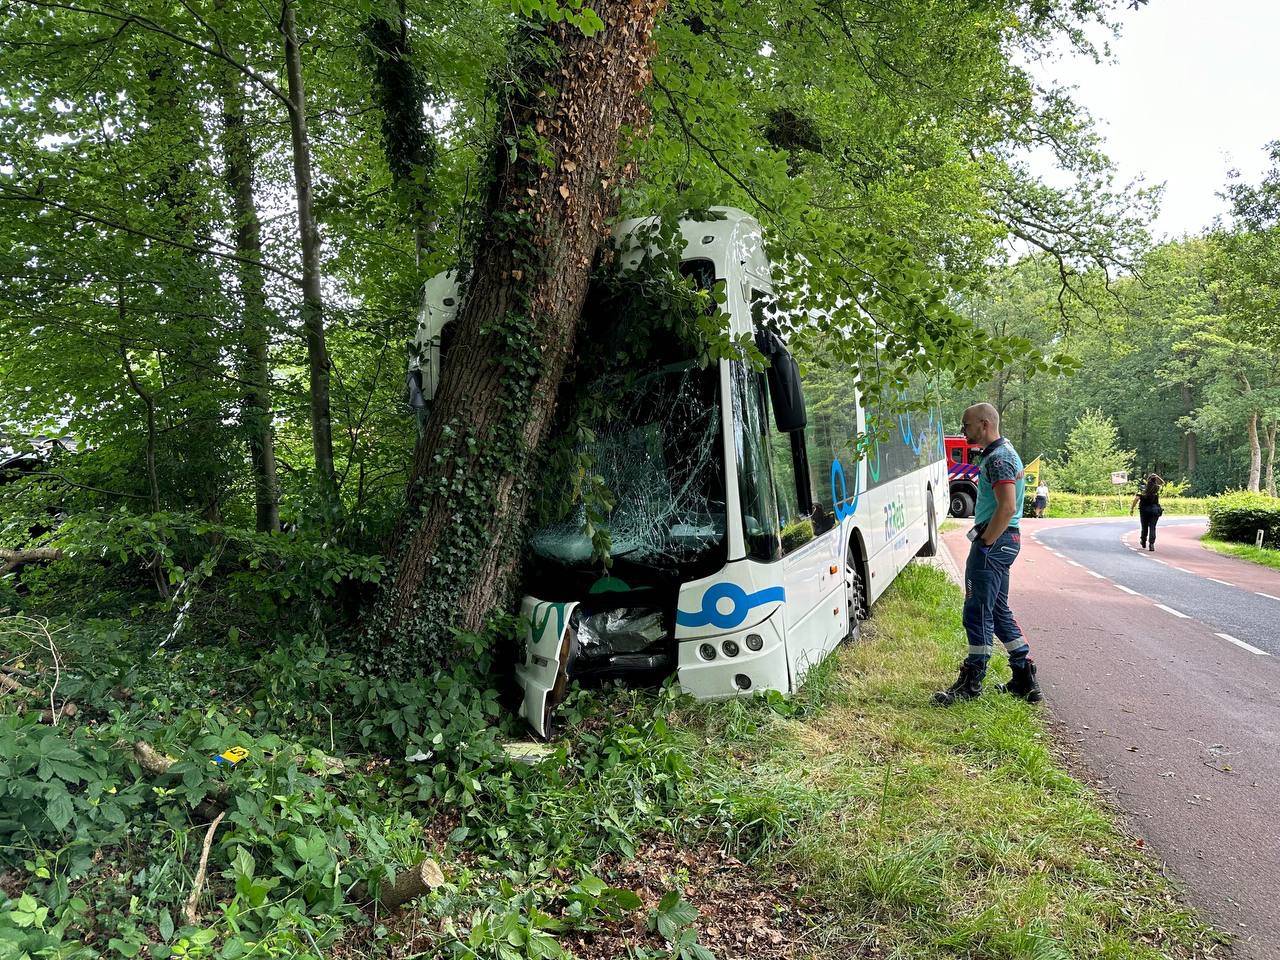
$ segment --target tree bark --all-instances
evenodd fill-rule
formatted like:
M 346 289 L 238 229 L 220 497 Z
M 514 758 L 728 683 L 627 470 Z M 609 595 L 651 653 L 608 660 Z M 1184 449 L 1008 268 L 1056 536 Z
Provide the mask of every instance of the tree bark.
M 1273 419 L 1266 429 L 1267 437 L 1267 455 L 1265 473 L 1265 487 L 1267 494 L 1273 497 L 1277 495 L 1274 466 L 1277 434 L 1277 421 Z
M 223 148 L 225 175 L 234 213 L 238 276 L 243 310 L 241 378 L 245 385 L 242 397 L 242 416 L 248 431 L 247 439 L 254 481 L 256 529 L 261 532 L 273 532 L 279 530 L 278 483 L 273 434 L 268 329 L 268 311 L 263 270 L 260 265 L 262 258 L 261 229 L 253 197 L 254 156 L 244 114 L 244 101 L 238 74 L 227 68 L 220 71 L 224 131 Z
M 1250 445 L 1250 462 L 1248 486 L 1249 491 L 1258 492 L 1260 487 L 1261 453 L 1258 430 L 1258 413 L 1253 411 L 1250 415 L 1248 426 L 1248 433 Z
M 395 24 L 377 14 L 366 22 L 364 31 L 373 56 L 374 93 L 383 115 L 382 127 L 384 150 L 389 168 L 397 185 L 408 192 L 409 215 L 414 237 L 415 263 L 420 267 L 427 237 L 430 232 L 427 210 L 431 192 L 429 184 L 436 158 L 435 144 L 427 128 L 423 112 L 425 85 L 414 66 L 409 42 L 407 13 L 404 0 L 400 0 Z
M 1187 428 L 1185 435 L 1185 459 L 1186 473 L 1189 478 L 1195 474 L 1198 462 L 1197 436 L 1193 428 Z M 1185 410 L 1188 417 L 1194 414 L 1194 405 L 1189 384 L 1184 383 L 1180 386 Z
M 313 452 L 322 501 L 329 518 L 337 517 L 338 505 L 336 475 L 334 467 L 330 405 L 330 360 L 327 350 L 321 286 L 320 237 L 313 211 L 311 160 L 305 94 L 295 13 L 296 0 L 283 0 L 280 30 L 284 38 L 292 151 L 302 264 L 302 303 L 301 316 L 307 348 Z
M 623 125 L 638 129 L 648 121 L 640 94 L 650 79 L 653 21 L 664 0 L 606 0 L 592 5 L 606 28 L 591 38 L 565 22 L 554 24 L 529 42 L 552 45 L 527 57 L 511 100 L 504 106 L 492 161 L 493 179 L 474 252 L 471 278 L 432 413 L 414 452 L 406 513 L 400 529 L 393 569 L 368 621 L 385 669 L 404 674 L 439 664 L 452 656 L 450 627 L 476 632 L 503 598 L 518 557 L 518 530 L 524 515 L 526 470 L 549 428 L 556 394 L 570 355 L 594 257 L 617 211 L 618 147 Z M 524 147 L 536 137 L 542 153 Z M 515 158 L 506 144 L 520 144 Z

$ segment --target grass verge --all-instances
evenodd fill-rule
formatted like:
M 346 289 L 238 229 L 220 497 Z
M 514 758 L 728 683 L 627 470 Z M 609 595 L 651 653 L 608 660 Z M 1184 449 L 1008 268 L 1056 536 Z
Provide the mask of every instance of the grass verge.
M 838 653 L 809 682 L 798 716 L 753 717 L 745 731 L 735 731 L 750 710 L 736 704 L 698 711 L 708 749 L 738 759 L 727 767 L 715 764 L 716 785 L 748 821 L 751 809 L 776 826 L 771 861 L 802 878 L 803 892 L 832 911 L 834 921 L 811 935 L 815 956 L 922 958 L 1184 958 L 1217 956 L 1223 939 L 1184 907 L 1158 866 L 1121 829 L 1095 793 L 1068 775 L 1055 759 L 1044 723 L 1034 708 L 997 693 L 948 711 L 929 704 L 930 691 L 950 679 L 965 643 L 959 624 L 960 592 L 935 568 L 912 567 L 877 606 L 867 641 Z
M 1280 550 L 1272 548 L 1259 548 L 1255 546 L 1212 539 L 1206 537 L 1201 539 L 1201 544 L 1208 549 L 1220 553 L 1236 557 L 1260 565 L 1280 570 Z

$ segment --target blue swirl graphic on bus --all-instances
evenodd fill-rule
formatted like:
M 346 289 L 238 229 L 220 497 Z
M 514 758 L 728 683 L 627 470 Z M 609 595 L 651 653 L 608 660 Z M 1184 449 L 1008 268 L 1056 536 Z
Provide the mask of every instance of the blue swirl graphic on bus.
M 915 438 L 910 412 L 898 415 L 899 430 L 904 443 L 911 448 L 913 454 L 918 456 L 923 442 L 923 438 Z
M 701 609 L 693 614 L 677 609 L 676 620 L 678 625 L 688 627 L 701 627 L 710 624 L 722 629 L 729 629 L 742 624 L 751 609 L 768 603 L 785 601 L 785 589 L 780 586 L 771 587 L 748 594 L 742 587 L 730 582 L 722 582 L 709 587 L 703 595 Z M 716 608 L 721 599 L 729 599 L 734 606 L 728 613 L 722 613 Z
M 837 521 L 842 521 L 855 513 L 860 496 L 860 475 L 855 466 L 854 492 L 851 501 L 848 494 L 847 485 L 842 463 L 836 458 L 832 463 L 830 477 L 833 508 Z M 839 477 L 839 490 L 837 491 L 837 477 Z

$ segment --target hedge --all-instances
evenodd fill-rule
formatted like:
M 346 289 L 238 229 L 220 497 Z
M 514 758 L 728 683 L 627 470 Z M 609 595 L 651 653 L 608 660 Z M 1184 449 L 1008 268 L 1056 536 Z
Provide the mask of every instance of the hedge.
M 1099 495 L 1051 492 L 1045 514 L 1046 518 L 1062 518 L 1128 515 L 1135 494 L 1131 492 L 1121 494 Z M 1165 515 L 1206 515 L 1217 498 L 1168 497 L 1160 499 Z M 1030 517 L 1033 511 L 1034 495 L 1027 495 L 1024 500 L 1023 517 Z
M 1264 530 L 1264 545 L 1274 547 L 1280 545 L 1280 499 L 1260 493 L 1245 491 L 1233 491 L 1214 498 L 1209 510 L 1210 523 L 1209 535 L 1216 539 L 1232 542 L 1254 544 L 1258 530 Z

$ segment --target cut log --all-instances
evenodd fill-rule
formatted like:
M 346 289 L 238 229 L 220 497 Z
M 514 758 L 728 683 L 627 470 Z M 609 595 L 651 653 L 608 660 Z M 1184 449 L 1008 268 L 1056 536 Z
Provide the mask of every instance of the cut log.
M 438 864 L 429 858 L 416 865 L 395 875 L 389 887 L 385 887 L 378 899 L 379 904 L 389 910 L 396 910 L 409 901 L 423 895 L 444 884 L 445 878 Z

